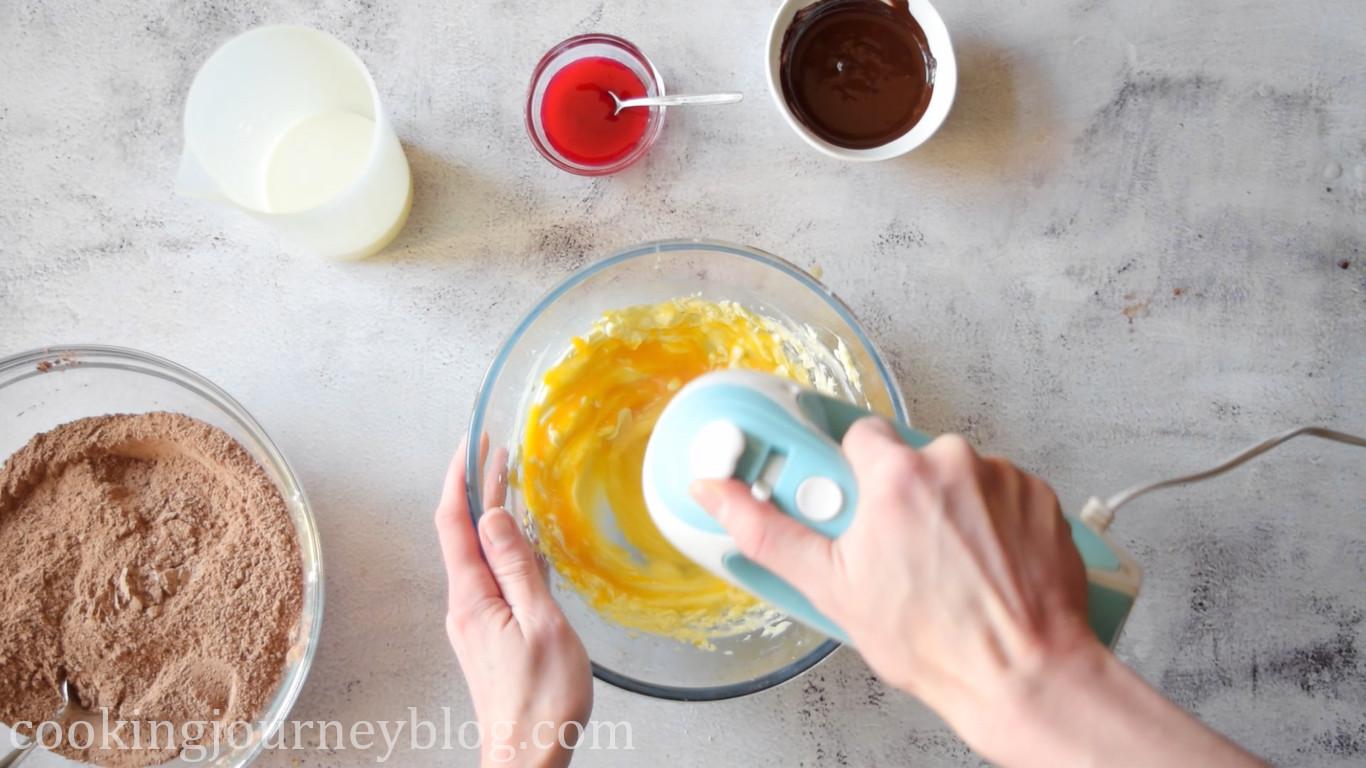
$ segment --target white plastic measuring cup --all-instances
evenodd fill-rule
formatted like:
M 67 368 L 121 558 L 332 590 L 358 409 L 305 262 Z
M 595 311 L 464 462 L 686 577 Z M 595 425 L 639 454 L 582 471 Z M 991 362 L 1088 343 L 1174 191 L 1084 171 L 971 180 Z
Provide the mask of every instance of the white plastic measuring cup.
M 209 57 L 194 79 L 187 98 L 184 120 L 185 146 L 176 182 L 178 194 L 214 200 L 241 208 L 276 228 L 287 241 L 299 249 L 334 258 L 362 258 L 383 249 L 401 230 L 410 209 L 412 189 L 408 163 L 391 124 L 385 116 L 373 81 L 363 62 L 348 47 L 326 32 L 299 26 L 267 26 L 251 30 L 228 41 Z

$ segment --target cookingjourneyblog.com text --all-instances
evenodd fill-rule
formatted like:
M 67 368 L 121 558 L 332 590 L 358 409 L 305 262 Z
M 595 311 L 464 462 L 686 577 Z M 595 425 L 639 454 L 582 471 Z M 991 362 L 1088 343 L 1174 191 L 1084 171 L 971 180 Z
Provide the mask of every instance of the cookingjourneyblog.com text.
M 16 750 L 35 742 L 42 749 L 61 752 L 178 751 L 180 758 L 190 763 L 206 763 L 259 744 L 263 750 L 314 751 L 335 755 L 350 753 L 369 756 L 380 765 L 399 754 L 432 751 L 481 751 L 490 761 L 512 763 L 527 752 L 566 748 L 581 750 L 634 750 L 631 723 L 591 720 L 586 723 L 542 721 L 536 723 L 456 721 L 451 708 L 442 707 L 438 718 L 420 717 L 417 708 L 409 707 L 405 719 L 352 721 L 287 720 L 268 733 L 267 723 L 247 721 L 193 720 L 180 722 L 112 719 L 108 710 L 62 721 L 18 722 L 9 731 L 9 747 Z

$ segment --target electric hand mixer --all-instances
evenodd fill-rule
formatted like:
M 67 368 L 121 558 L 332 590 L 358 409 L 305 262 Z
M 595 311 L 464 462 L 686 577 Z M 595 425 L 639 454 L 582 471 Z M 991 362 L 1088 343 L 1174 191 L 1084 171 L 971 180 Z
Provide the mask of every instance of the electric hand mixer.
M 852 423 L 872 413 L 772 375 L 736 370 L 708 374 L 689 383 L 674 396 L 655 425 L 644 458 L 643 487 L 651 517 L 664 536 L 684 554 L 723 578 L 769 602 L 793 618 L 833 638 L 847 642 L 847 635 L 790 585 L 739 552 L 725 530 L 692 500 L 688 488 L 692 480 L 737 478 L 748 484 L 756 498 L 772 501 L 778 509 L 828 537 L 836 538 L 849 528 L 857 509 L 858 488 L 839 444 Z M 1093 498 L 1082 513 L 1086 523 L 1067 515 L 1073 538 L 1088 572 L 1088 623 L 1101 641 L 1113 647 L 1138 593 L 1142 575 L 1139 565 L 1104 533 L 1116 508 L 1137 496 L 1160 487 L 1201 480 L 1219 474 L 1297 435 L 1306 434 L 1363 446 L 1366 440 L 1313 427 L 1288 432 L 1251 448 L 1210 471 L 1126 491 L 1105 503 Z M 911 447 L 924 447 L 932 438 L 906 426 L 893 425 Z

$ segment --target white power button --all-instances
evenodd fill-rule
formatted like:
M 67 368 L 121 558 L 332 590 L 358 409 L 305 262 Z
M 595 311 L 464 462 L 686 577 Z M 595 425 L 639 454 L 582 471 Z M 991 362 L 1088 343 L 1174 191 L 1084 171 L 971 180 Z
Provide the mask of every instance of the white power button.
M 721 480 L 732 478 L 746 446 L 744 434 L 736 424 L 725 420 L 716 420 L 699 427 L 690 447 L 690 474 L 693 479 Z
M 843 501 L 843 492 L 834 480 L 823 476 L 811 476 L 800 482 L 796 492 L 796 506 L 803 516 L 815 522 L 826 522 L 835 518 L 840 512 Z

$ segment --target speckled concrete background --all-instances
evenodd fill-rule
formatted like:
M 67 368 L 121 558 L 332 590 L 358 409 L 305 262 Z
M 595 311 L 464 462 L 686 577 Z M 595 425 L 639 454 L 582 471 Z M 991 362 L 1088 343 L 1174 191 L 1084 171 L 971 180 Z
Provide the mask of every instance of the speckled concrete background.
M 824 270 L 826 281 L 858 311 L 894 363 L 921 427 L 961 431 L 1049 477 L 1070 509 L 1092 494 L 1195 467 L 1290 425 L 1311 422 L 1366 432 L 1366 4 L 1353 0 L 942 2 L 962 62 L 960 101 L 941 135 L 909 158 L 869 167 L 837 164 L 804 148 L 766 100 L 760 56 L 772 2 L 569 2 L 245 3 L 0 0 L 0 352 L 66 341 L 112 342 L 160 353 L 200 371 L 242 399 L 291 458 L 317 507 L 328 565 L 328 615 L 316 667 L 294 715 L 308 719 L 396 719 L 450 704 L 458 721 L 470 712 L 441 628 L 442 582 L 429 521 L 443 468 L 464 426 L 477 382 L 496 344 L 534 297 L 574 268 L 632 242 L 671 236 L 705 236 L 750 243 Z M 1366 455 L 1341 446 L 1294 445 L 1233 477 L 1135 503 L 1114 529 L 1147 566 L 1148 582 L 1119 652 L 1162 690 L 1250 748 L 1284 765 L 1363 765 L 1366 746 Z M 410 225 L 387 255 L 359 264 L 329 264 L 284 252 L 266 231 L 244 216 L 171 196 L 183 98 L 195 68 L 223 39 L 257 24 L 303 22 L 337 33 L 369 63 L 413 165 L 417 196 Z M 976 761 L 922 706 L 878 684 L 847 650 L 792 685 L 744 700 L 704 705 L 661 704 L 599 686 L 596 717 L 633 722 L 635 752 L 581 754 L 582 765 L 963 765 Z M 584 180 L 556 172 L 528 146 L 520 119 L 524 84 L 539 53 L 568 34 L 591 30 L 618 32 L 643 46 L 675 89 L 740 88 L 750 99 L 735 109 L 671 113 L 665 139 L 644 164 L 615 178 Z M 361 766 L 375 754 L 298 752 L 265 757 L 262 766 Z M 450 754 L 402 754 L 398 766 L 450 765 Z

